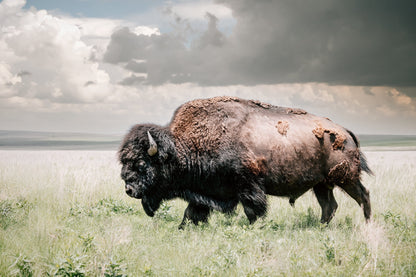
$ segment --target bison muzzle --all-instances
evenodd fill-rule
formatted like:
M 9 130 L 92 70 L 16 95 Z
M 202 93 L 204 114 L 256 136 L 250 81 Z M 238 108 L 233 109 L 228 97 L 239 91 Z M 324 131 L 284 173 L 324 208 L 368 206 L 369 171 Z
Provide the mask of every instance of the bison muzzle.
M 169 125 L 161 126 L 150 124 L 141 124 L 133 126 L 122 142 L 119 152 L 119 159 L 122 165 L 121 177 L 125 182 L 126 193 L 130 196 L 141 200 L 146 215 L 154 216 L 162 201 L 180 197 L 189 203 L 185 211 L 181 227 L 189 220 L 195 224 L 206 222 L 211 211 L 216 210 L 225 213 L 231 213 L 240 202 L 251 224 L 267 212 L 267 195 L 288 197 L 291 205 L 305 192 L 312 188 L 322 210 L 321 223 L 329 223 L 338 206 L 333 194 L 334 187 L 338 186 L 354 199 L 363 209 L 366 220 L 370 220 L 371 208 L 368 190 L 363 186 L 360 180 L 361 170 L 371 174 L 365 158 L 359 148 L 358 140 L 352 132 L 327 119 L 310 114 L 303 110 L 273 106 L 262 102 L 229 97 L 216 97 L 211 99 L 195 100 L 184 104 L 177 109 Z

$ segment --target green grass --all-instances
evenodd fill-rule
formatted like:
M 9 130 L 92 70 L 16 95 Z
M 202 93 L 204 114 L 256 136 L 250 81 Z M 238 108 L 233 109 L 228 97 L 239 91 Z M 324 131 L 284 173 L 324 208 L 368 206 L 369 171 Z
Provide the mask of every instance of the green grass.
M 146 217 L 139 201 L 129 198 L 124 192 L 115 152 L 81 151 L 0 151 L 0 276 L 335 276 L 416 276 L 416 152 L 367 152 L 368 161 L 376 176 L 364 176 L 363 181 L 366 187 L 370 189 L 373 212 L 373 221 L 366 225 L 361 209 L 352 199 L 336 188 L 335 194 L 339 207 L 334 219 L 327 227 L 319 223 L 320 209 L 314 196 L 309 192 L 297 200 L 295 208 L 291 208 L 287 199 L 271 197 L 268 215 L 250 226 L 240 206 L 233 217 L 214 212 L 208 223 L 198 226 L 189 225 L 182 231 L 177 229 L 187 204 L 179 199 L 164 203 L 154 218 Z

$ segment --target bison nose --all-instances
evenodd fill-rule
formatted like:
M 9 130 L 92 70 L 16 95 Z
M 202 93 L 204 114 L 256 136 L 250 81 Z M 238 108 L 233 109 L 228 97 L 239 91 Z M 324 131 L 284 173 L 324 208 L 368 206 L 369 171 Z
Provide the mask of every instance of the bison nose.
M 129 185 L 126 185 L 125 190 L 126 192 L 130 197 L 133 193 L 133 187 Z

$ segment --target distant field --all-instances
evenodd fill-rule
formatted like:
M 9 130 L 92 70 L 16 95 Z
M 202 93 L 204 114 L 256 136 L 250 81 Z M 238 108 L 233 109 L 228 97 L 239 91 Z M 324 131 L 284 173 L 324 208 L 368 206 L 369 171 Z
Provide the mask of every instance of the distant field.
M 416 135 L 359 135 L 361 146 L 374 148 L 381 147 L 394 147 L 397 151 L 398 149 L 407 150 L 416 150 Z
M 65 133 L 43 132 L 15 131 L 0 131 L 0 149 L 25 149 L 40 150 L 44 149 L 65 150 L 114 150 L 118 148 L 123 135 L 104 135 L 80 133 Z
M 139 201 L 128 197 L 124 191 L 115 151 L 18 151 L 0 150 L 0 276 L 256 276 L 416 276 L 416 151 L 373 151 L 365 153 L 376 176 L 363 175 L 363 182 L 370 191 L 373 211 L 372 223 L 366 224 L 360 207 L 338 188 L 334 191 L 339 207 L 334 218 L 328 226 L 319 224 L 320 208 L 313 194 L 309 192 L 297 200 L 293 209 L 285 198 L 269 197 L 270 204 L 267 216 L 250 226 L 240 206 L 234 216 L 228 216 L 215 212 L 207 224 L 196 226 L 190 225 L 180 232 L 177 228 L 183 215 L 185 203 L 179 199 L 165 202 L 153 218 L 146 216 Z
M 5 131 L 0 130 L 0 149 L 19 150 L 80 150 L 117 150 L 122 139 L 123 135 L 88 134 L 82 133 L 65 133 L 43 132 L 13 131 Z M 358 135 L 362 147 L 368 147 L 368 151 L 376 150 L 380 150 L 380 148 L 393 147 L 391 150 L 416 150 L 416 136 L 404 135 Z

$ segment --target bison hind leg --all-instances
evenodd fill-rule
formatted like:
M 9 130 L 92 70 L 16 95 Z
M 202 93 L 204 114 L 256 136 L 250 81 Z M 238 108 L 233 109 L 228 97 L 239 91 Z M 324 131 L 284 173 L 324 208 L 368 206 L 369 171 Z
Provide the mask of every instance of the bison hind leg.
M 329 187 L 326 183 L 319 183 L 313 187 L 314 192 L 320 205 L 322 210 L 321 223 L 329 223 L 335 214 L 336 211 L 338 206 L 333 194 L 333 188 Z
M 197 205 L 193 203 L 189 203 L 189 204 L 184 213 L 184 216 L 182 221 L 178 228 L 183 229 L 189 219 L 192 223 L 196 225 L 200 222 L 206 223 L 208 221 L 208 217 L 211 211 L 209 207 L 201 205 Z
M 355 181 L 357 182 L 346 182 L 338 184 L 341 188 L 357 202 L 363 209 L 364 216 L 367 222 L 370 220 L 371 214 L 371 206 L 369 192 L 362 184 L 360 180 Z

